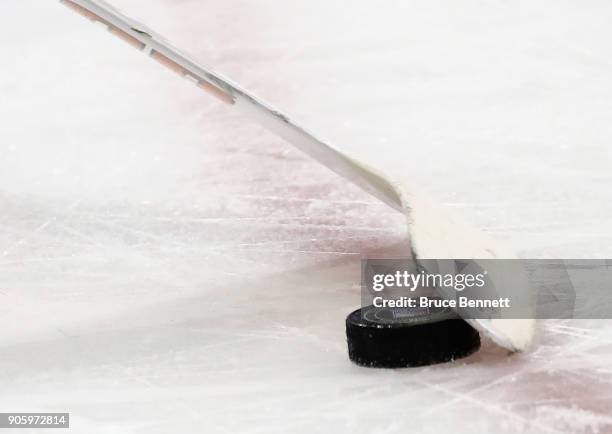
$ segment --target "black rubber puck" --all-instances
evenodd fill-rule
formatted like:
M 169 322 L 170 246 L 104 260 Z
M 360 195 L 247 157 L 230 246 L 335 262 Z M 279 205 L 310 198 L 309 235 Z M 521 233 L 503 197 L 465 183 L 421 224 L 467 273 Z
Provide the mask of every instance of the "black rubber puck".
M 390 368 L 414 367 L 446 362 L 465 357 L 480 349 L 480 338 L 477 331 L 450 309 L 404 308 L 379 308 L 369 306 L 352 312 L 346 320 L 349 359 L 360 366 Z

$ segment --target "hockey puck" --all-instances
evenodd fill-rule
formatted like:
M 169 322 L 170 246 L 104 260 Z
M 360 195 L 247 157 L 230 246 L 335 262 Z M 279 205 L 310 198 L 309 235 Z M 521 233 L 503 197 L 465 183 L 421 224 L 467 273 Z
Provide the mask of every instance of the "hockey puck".
M 480 338 L 478 332 L 449 308 L 391 308 L 369 306 L 352 312 L 346 319 L 346 328 L 349 359 L 360 366 L 388 368 L 416 367 L 451 361 L 468 356 L 480 348 Z

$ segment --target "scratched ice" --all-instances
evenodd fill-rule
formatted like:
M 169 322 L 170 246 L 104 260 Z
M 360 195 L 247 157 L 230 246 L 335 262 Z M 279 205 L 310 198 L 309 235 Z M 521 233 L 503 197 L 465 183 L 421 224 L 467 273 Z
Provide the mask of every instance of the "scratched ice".
M 0 4 L 2 65 L 0 82 L 0 410 L 71 411 L 74 433 L 258 432 L 395 432 L 538 433 L 612 432 L 612 324 L 607 321 L 540 321 L 536 346 L 526 354 L 510 356 L 487 342 L 478 354 L 458 363 L 400 371 L 367 370 L 350 364 L 345 353 L 343 317 L 359 304 L 359 259 L 368 254 L 396 254 L 407 248 L 402 218 L 272 136 L 53 1 L 23 0 Z M 487 232 L 514 245 L 522 257 L 612 257 L 610 124 L 612 91 L 610 53 L 612 6 L 544 1 L 525 4 L 387 1 L 384 8 L 367 1 L 226 1 L 116 0 L 116 5 L 159 30 L 200 59 L 283 108 L 362 159 L 404 178 Z

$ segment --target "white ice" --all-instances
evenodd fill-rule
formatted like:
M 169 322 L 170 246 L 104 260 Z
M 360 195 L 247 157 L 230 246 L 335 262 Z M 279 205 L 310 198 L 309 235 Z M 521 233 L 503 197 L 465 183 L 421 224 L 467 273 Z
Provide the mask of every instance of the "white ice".
M 597 320 L 539 322 L 537 342 L 529 352 L 510 356 L 487 341 L 479 353 L 461 362 L 424 368 L 390 371 L 359 368 L 347 360 L 343 318 L 359 305 L 359 260 L 366 255 L 396 255 L 406 248 L 403 217 L 343 181 L 265 131 L 54 1 L 4 0 L 0 8 L 0 411 L 70 411 L 75 433 L 263 432 L 438 433 L 541 433 L 612 432 L 612 322 Z M 201 60 L 287 111 L 352 154 L 419 187 L 420 192 L 493 236 L 513 245 L 523 258 L 600 258 L 612 256 L 611 126 L 612 106 L 612 6 L 605 1 L 457 2 L 278 0 L 115 0 L 116 6 L 154 28 Z

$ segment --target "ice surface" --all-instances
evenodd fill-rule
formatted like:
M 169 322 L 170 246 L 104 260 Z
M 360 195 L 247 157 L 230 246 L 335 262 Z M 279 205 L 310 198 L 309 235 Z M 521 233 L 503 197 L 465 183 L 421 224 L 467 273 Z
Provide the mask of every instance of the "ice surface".
M 344 316 L 359 305 L 359 259 L 367 255 L 396 255 L 406 248 L 403 219 L 247 120 L 54 1 L 24 0 L 0 3 L 2 66 L 0 73 L 0 405 L 1 411 L 71 411 L 74 433 L 256 432 L 467 432 L 612 432 L 612 324 L 607 321 L 540 321 L 536 347 L 512 358 L 490 344 L 464 362 L 419 369 L 388 371 L 363 369 L 348 363 L 344 339 Z M 224 1 L 116 0 L 116 6 L 159 31 L 204 62 L 284 109 L 358 158 L 404 177 L 434 199 L 492 235 L 513 244 L 522 257 L 610 257 L 612 253 L 611 147 L 611 6 L 604 2 L 407 2 L 238 0 Z

